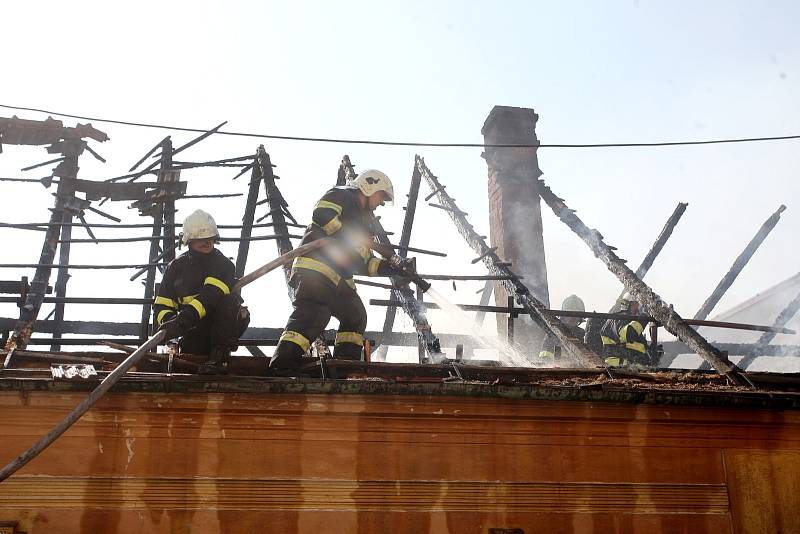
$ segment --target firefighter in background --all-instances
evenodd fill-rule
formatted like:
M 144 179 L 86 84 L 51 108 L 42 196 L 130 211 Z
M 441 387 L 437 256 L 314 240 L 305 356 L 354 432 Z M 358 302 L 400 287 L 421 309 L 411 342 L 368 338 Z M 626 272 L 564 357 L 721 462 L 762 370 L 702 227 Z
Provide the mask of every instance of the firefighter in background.
M 613 366 L 639 366 L 650 367 L 651 359 L 647 350 L 647 341 L 643 332 L 649 321 L 645 319 L 609 319 L 604 324 L 600 332 L 603 349 L 602 353 L 607 364 Z M 618 300 L 615 313 L 635 316 L 640 315 L 640 309 L 638 301 L 630 300 L 627 296 Z
M 198 209 L 184 220 L 181 241 L 189 250 L 171 262 L 166 269 L 153 306 L 156 324 L 160 330 L 166 330 L 167 339 L 180 338 L 180 352 L 208 356 L 208 360 L 197 371 L 204 374 L 226 373 L 230 353 L 238 348 L 238 341 L 249 322 L 249 315 L 238 293 L 233 293 L 235 266 L 215 245 L 219 238 L 217 227 L 211 215 Z
M 552 333 L 548 333 L 543 341 L 539 356 L 545 363 L 554 363 L 556 359 L 561 356 L 561 347 L 558 340 Z M 561 322 L 565 324 L 574 336 L 583 342 L 585 335 L 585 330 L 579 326 L 585 319 L 581 317 L 562 317 Z M 581 298 L 573 294 L 567 297 L 562 304 L 561 309 L 566 311 L 585 312 L 585 305 Z
M 294 259 L 289 284 L 294 290 L 293 309 L 269 365 L 272 374 L 292 374 L 300 366 L 301 358 L 309 349 L 312 343 L 324 330 L 332 316 L 339 320 L 339 326 L 335 339 L 333 358 L 359 360 L 362 352 L 363 336 L 367 323 L 367 312 L 356 291 L 352 276 L 356 274 L 375 276 L 389 276 L 413 265 L 413 260 L 395 255 L 388 259 L 377 259 L 367 245 L 373 238 L 371 227 L 372 213 L 377 207 L 393 200 L 394 196 L 392 183 L 384 173 L 376 170 L 364 170 L 348 185 L 335 187 L 327 192 L 316 204 L 312 216 L 312 222 L 306 229 L 301 245 L 326 237 L 334 238 L 333 244 Z

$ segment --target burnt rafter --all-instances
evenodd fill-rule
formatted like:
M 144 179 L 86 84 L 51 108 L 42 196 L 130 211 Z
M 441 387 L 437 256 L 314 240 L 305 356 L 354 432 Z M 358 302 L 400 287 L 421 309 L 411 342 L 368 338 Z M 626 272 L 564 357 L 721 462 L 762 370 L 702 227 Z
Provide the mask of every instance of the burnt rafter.
M 446 207 L 447 212 L 470 247 L 477 253 L 492 275 L 499 275 L 505 277 L 501 282 L 504 287 L 524 309 L 534 322 L 544 329 L 554 334 L 564 348 L 584 365 L 607 367 L 601 357 L 593 352 L 579 339 L 557 318 L 544 313 L 547 307 L 532 295 L 530 291 L 492 249 L 486 242 L 484 238 L 477 233 L 439 181 L 426 165 L 422 157 L 416 155 L 416 167 L 437 197 L 441 205 Z
M 390 277 L 393 286 L 397 288 L 391 290 L 391 297 L 399 302 L 406 314 L 411 318 L 414 323 L 419 342 L 423 348 L 428 359 L 432 361 L 438 361 L 444 358 L 441 348 L 440 340 L 433 333 L 426 316 L 425 309 L 415 297 L 414 291 L 402 280 L 397 277 Z M 409 204 L 404 221 L 403 232 L 401 236 L 401 246 L 407 246 L 410 240 L 411 227 L 413 222 L 416 195 L 414 185 L 414 177 L 412 177 L 412 183 L 410 195 L 413 195 L 414 208 L 411 208 L 412 196 L 409 197 Z M 340 166 L 337 182 L 345 183 L 352 180 L 357 176 L 349 157 L 345 155 Z M 371 222 L 373 233 L 380 244 L 391 247 L 392 245 L 387 233 L 377 218 L 373 216 Z M 384 325 L 384 336 L 390 331 L 395 317 L 387 313 Z M 417 185 L 416 189 L 418 192 L 419 179 L 417 176 Z
M 550 207 L 557 217 L 582 239 L 592 251 L 623 284 L 628 292 L 660 323 L 669 331 L 688 346 L 711 365 L 716 371 L 725 376 L 732 382 L 743 385 L 752 385 L 736 366 L 728 360 L 726 356 L 713 346 L 690 326 L 646 284 L 616 255 L 611 247 L 603 242 L 602 235 L 596 230 L 589 229 L 577 215 L 540 179 L 539 184 L 539 192 L 541 197 Z
M 14 116 L 10 118 L 0 118 L 0 143 L 8 145 L 52 145 L 66 139 L 90 139 L 100 142 L 108 141 L 109 137 L 103 132 L 94 128 L 91 124 L 79 124 L 74 127 L 65 127 L 61 121 L 48 117 L 45 121 L 24 119 Z
M 670 216 L 658 237 L 638 268 L 635 273 L 641 280 L 647 273 L 671 236 L 674 229 L 683 215 L 689 203 L 679 202 L 671 216 Z M 626 291 L 624 288 L 618 298 L 623 298 Z
M 782 204 L 763 224 L 755 235 L 742 252 L 736 259 L 730 269 L 720 281 L 712 293 L 695 314 L 694 319 L 705 319 L 730 287 L 769 234 L 779 222 L 781 214 L 787 207 Z
M 286 219 L 289 218 L 293 223 L 297 222 L 289 212 L 287 203 L 276 184 L 277 177 L 273 172 L 273 166 L 270 157 L 262 144 L 257 149 L 256 164 L 253 171 L 253 180 L 260 179 L 264 186 L 266 201 L 270 211 L 258 221 L 269 215 L 274 227 L 275 233 L 281 237 L 276 240 L 279 255 L 283 255 L 289 252 L 294 248 L 288 236 L 289 232 Z M 287 282 L 287 288 L 291 299 L 293 291 L 288 282 L 291 275 L 291 264 L 285 264 L 283 268 L 285 278 Z
M 786 306 L 776 318 L 770 330 L 766 330 L 759 338 L 753 346 L 753 347 L 738 364 L 741 369 L 746 370 L 753 361 L 758 357 L 764 355 L 766 348 L 776 335 L 781 330 L 789 323 L 800 310 L 800 294 L 797 294 Z
M 253 162 L 249 167 L 245 167 L 240 174 L 243 174 L 248 169 L 251 171 L 245 208 L 242 218 L 242 225 L 240 233 L 241 240 L 237 252 L 237 257 L 235 265 L 235 274 L 238 279 L 244 275 L 248 256 L 250 243 L 249 239 L 252 234 L 256 208 L 262 179 L 260 166 L 256 165 L 259 153 L 258 150 L 253 157 Z
M 59 264 L 68 263 L 69 253 L 69 245 L 65 244 L 60 247 L 57 242 L 60 234 L 63 240 L 70 238 L 72 216 L 78 215 L 83 223 L 83 210 L 89 203 L 75 197 L 75 183 L 78 170 L 78 159 L 87 147 L 87 142 L 83 138 L 88 137 L 101 141 L 109 139 L 105 134 L 89 127 L 79 125 L 75 128 L 63 127 L 59 121 L 30 121 L 15 118 L 0 120 L 0 129 L 4 142 L 16 144 L 34 145 L 49 144 L 63 156 L 52 174 L 60 178 L 55 196 L 55 205 L 46 231 L 39 262 L 24 303 L 21 307 L 19 318 L 14 329 L 14 333 L 5 344 L 7 350 L 17 348 L 24 349 L 30 337 L 44 298 L 50 277 L 57 249 L 60 248 Z M 56 285 L 58 296 L 64 297 L 68 276 L 66 268 L 59 268 L 59 275 Z M 62 223 L 67 225 L 62 233 Z M 63 315 L 63 307 L 58 315 Z

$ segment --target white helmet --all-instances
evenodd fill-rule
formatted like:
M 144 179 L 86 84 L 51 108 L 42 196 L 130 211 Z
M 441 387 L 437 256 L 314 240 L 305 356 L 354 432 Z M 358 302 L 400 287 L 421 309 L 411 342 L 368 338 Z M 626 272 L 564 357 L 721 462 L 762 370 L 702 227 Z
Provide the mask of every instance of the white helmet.
M 379 191 L 384 191 L 387 196 L 387 204 L 391 205 L 393 203 L 394 195 L 392 182 L 385 173 L 374 169 L 370 169 L 360 172 L 357 177 L 349 184 L 359 189 L 364 195 L 368 197 Z
M 573 294 L 569 296 L 563 301 L 562 306 L 562 310 L 568 311 L 581 312 L 585 312 L 585 306 L 583 301 L 578 296 Z
M 213 238 L 217 240 L 219 236 L 216 224 L 212 216 L 202 210 L 197 210 L 186 217 L 183 223 L 183 231 L 181 235 L 181 240 L 183 245 L 187 245 L 192 240 Z

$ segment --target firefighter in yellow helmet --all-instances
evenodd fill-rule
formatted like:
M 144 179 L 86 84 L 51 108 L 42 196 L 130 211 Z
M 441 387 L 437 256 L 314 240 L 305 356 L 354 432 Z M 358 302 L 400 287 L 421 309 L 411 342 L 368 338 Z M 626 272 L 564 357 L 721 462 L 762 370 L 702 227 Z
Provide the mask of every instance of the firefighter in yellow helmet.
M 553 363 L 560 357 L 561 349 L 558 340 L 552 333 L 548 333 L 543 342 L 539 355 L 540 359 L 545 363 Z M 582 341 L 585 335 L 585 330 L 579 326 L 585 319 L 581 317 L 561 317 L 561 321 L 565 324 L 573 335 Z M 573 294 L 565 299 L 562 304 L 561 309 L 566 311 L 581 312 L 585 312 L 585 305 L 581 298 Z
M 647 341 L 643 332 L 649 321 L 643 318 L 637 319 L 608 319 L 604 324 L 600 332 L 603 349 L 602 353 L 606 363 L 612 366 L 651 366 L 650 356 L 647 349 Z M 640 307 L 638 302 L 626 296 L 618 300 L 614 313 L 635 316 L 640 315 Z
M 332 316 L 339 320 L 333 356 L 340 359 L 360 360 L 367 321 L 366 310 L 356 291 L 352 276 L 358 274 L 373 276 L 387 276 L 400 271 L 413 261 L 396 255 L 388 259 L 378 259 L 367 246 L 373 237 L 371 227 L 372 213 L 377 207 L 394 200 L 393 186 L 387 175 L 377 170 L 365 170 L 348 185 L 335 187 L 327 192 L 315 205 L 312 216 L 312 222 L 307 228 L 301 244 L 306 244 L 325 237 L 333 237 L 333 244 L 322 248 L 294 260 L 289 284 L 294 290 L 293 310 L 270 362 L 270 373 L 275 374 L 292 374 L 299 367 L 302 355 L 308 351 L 312 343 L 324 330 Z
M 234 282 L 235 265 L 215 246 L 219 238 L 217 227 L 212 216 L 200 209 L 187 216 L 183 224 L 182 244 L 188 245 L 189 250 L 171 262 L 166 269 L 153 306 L 156 324 L 159 329 L 167 331 L 167 339 L 180 338 L 180 350 L 185 353 L 208 356 L 208 360 L 200 367 L 199 372 L 207 374 L 225 373 L 231 350 L 237 350 L 238 340 L 249 322 L 249 316 L 239 294 L 231 292 Z

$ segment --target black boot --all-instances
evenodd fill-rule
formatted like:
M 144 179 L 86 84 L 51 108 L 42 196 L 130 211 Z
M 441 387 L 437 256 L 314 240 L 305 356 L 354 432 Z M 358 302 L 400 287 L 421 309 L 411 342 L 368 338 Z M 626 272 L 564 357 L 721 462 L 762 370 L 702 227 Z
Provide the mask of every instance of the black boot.
M 209 360 L 204 363 L 199 365 L 197 372 L 198 374 L 209 375 L 223 375 L 228 374 L 228 364 L 230 357 L 230 350 L 225 347 L 214 347 L 209 356 Z
M 282 341 L 278 345 L 269 363 L 267 376 L 291 377 L 300 376 L 305 376 L 299 371 L 302 361 L 302 349 L 294 343 Z

